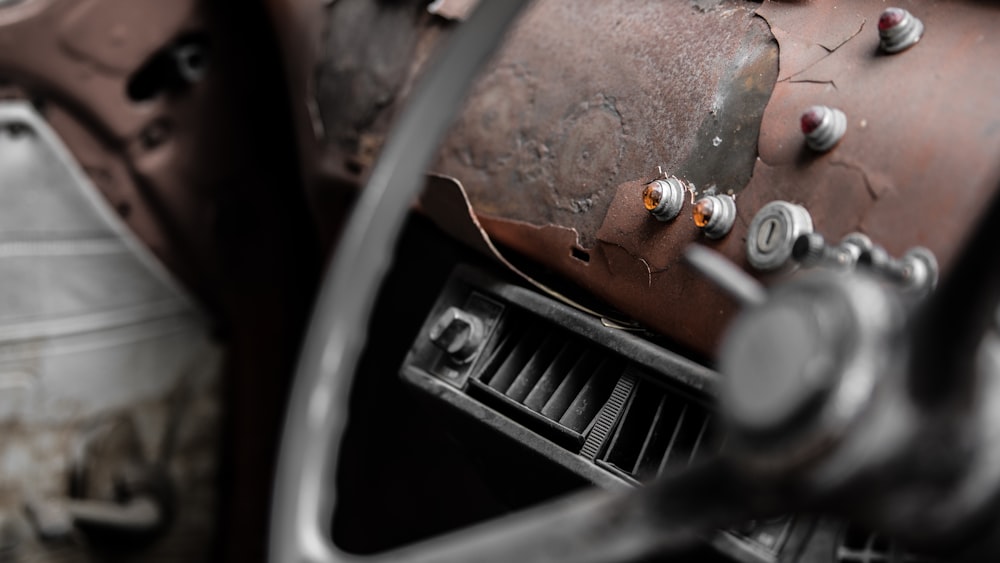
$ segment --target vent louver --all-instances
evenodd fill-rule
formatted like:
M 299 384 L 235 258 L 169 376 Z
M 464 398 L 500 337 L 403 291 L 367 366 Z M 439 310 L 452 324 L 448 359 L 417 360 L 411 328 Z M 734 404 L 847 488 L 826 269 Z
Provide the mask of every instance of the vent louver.
M 626 366 L 626 362 L 603 348 L 589 343 L 552 325 L 528 318 L 518 311 L 510 310 L 499 327 L 477 377 L 470 380 L 469 392 L 550 439 L 578 452 L 588 431 L 612 393 Z
M 901 546 L 882 535 L 866 530 L 852 524 L 847 526 L 842 534 L 840 542 L 837 548 L 836 559 L 837 563 L 945 563 L 941 560 L 905 551 Z
M 658 475 L 672 473 L 718 453 L 721 435 L 717 437 L 709 409 L 718 373 L 656 344 L 655 340 L 631 332 L 611 329 L 595 319 L 530 290 L 500 281 L 472 269 L 459 268 L 446 286 L 400 371 L 410 383 L 567 470 L 599 486 L 616 489 L 627 483 L 637 485 Z M 739 549 L 739 559 L 777 561 L 793 535 L 794 519 L 778 518 L 719 535 L 711 542 L 728 555 Z M 448 357 L 429 337 L 431 327 L 448 307 L 459 307 L 483 319 L 487 340 L 471 362 L 463 363 Z M 830 537 L 825 545 L 835 557 L 836 537 Z
M 640 381 L 622 415 L 621 420 L 598 463 L 639 481 L 645 481 L 688 466 L 693 462 L 711 453 L 712 416 L 701 404 L 683 395 L 669 391 L 647 381 Z

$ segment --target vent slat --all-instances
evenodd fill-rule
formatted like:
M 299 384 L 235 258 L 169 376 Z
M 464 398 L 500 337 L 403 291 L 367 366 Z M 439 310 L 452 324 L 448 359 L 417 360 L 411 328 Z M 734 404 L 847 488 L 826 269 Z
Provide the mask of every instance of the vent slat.
M 478 376 L 470 378 L 469 392 L 519 423 L 625 477 L 644 480 L 675 465 L 690 463 L 703 450 L 705 437 L 710 434 L 708 415 L 697 403 L 668 391 L 651 381 L 626 358 L 545 322 L 539 322 L 524 311 L 509 308 L 486 351 Z
M 684 424 L 688 409 L 688 405 L 686 403 L 681 410 L 673 429 L 672 435 L 658 468 L 657 475 L 662 475 L 669 464 L 673 453 L 678 443 L 678 439 Z
M 625 473 L 630 474 L 639 459 L 639 454 L 651 425 L 651 421 L 662 396 L 656 387 L 645 382 L 640 381 L 623 413 L 612 443 L 607 448 L 604 459 Z
M 564 340 L 553 332 L 547 335 L 542 343 L 528 362 L 517 375 L 506 392 L 507 396 L 514 400 L 522 403 L 528 394 L 535 386 L 541 377 L 551 365 Z
M 708 418 L 705 410 L 692 404 L 686 411 L 686 419 L 684 424 L 678 424 L 678 431 L 672 454 L 671 464 L 679 468 L 685 467 L 690 464 L 694 452 L 701 439 L 705 419 Z
M 698 452 L 708 430 L 710 418 L 709 416 L 705 416 L 696 440 L 692 448 L 688 464 L 693 463 L 697 458 Z
M 639 379 L 636 384 L 620 416 L 604 447 L 590 446 L 588 451 L 601 452 L 595 461 L 638 481 L 645 481 L 678 468 L 685 467 L 705 454 L 714 426 L 709 412 L 698 402 L 682 394 L 673 392 L 652 383 Z M 717 444 L 711 442 L 712 450 L 717 450 Z
M 548 369 L 542 375 L 528 394 L 524 401 L 525 406 L 539 413 L 575 364 L 580 359 L 581 347 L 575 342 L 570 340 L 565 342 Z
M 658 436 L 660 429 L 660 424 L 666 402 L 666 397 L 664 394 L 660 399 L 653 417 L 649 425 L 649 429 L 631 472 L 633 475 L 640 476 L 645 465 L 648 465 L 648 459 L 651 447 Z
M 543 407 L 540 413 L 554 420 L 560 420 L 580 390 L 589 378 L 593 371 L 593 364 L 598 354 L 591 349 L 586 349 Z
M 534 354 L 537 349 L 538 329 L 530 329 L 519 337 L 517 342 L 503 361 L 493 377 L 487 382 L 490 387 L 502 393 L 506 391 Z
M 530 428 L 557 442 L 582 447 L 590 430 L 617 387 L 620 377 L 624 370 L 624 361 L 604 349 L 556 327 L 534 321 L 522 312 L 510 309 L 498 328 L 478 376 L 470 379 L 469 391 Z M 608 436 L 616 415 L 602 426 L 601 435 Z
M 634 475 L 641 480 L 652 478 L 658 475 L 664 459 L 672 445 L 676 429 L 681 420 L 681 416 L 685 411 L 686 402 L 679 397 L 661 390 L 660 394 L 663 407 L 662 413 L 653 424 L 657 427 L 654 440 L 646 453 L 640 456 L 640 463 Z
M 484 383 L 489 384 L 491 380 L 496 373 L 515 345 L 517 340 L 513 333 L 509 332 L 504 332 L 498 345 L 497 345 L 484 363 L 479 379 Z
M 609 397 L 618 378 L 622 371 L 620 366 L 610 358 L 606 358 L 582 387 L 559 421 L 563 425 L 580 432 L 584 431 L 594 419 Z

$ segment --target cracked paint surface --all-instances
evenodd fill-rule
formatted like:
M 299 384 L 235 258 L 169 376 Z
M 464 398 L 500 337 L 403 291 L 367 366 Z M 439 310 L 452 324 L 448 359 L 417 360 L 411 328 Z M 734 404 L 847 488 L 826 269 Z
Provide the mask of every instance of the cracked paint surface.
M 1000 42 L 991 31 L 1000 18 L 998 10 L 971 3 L 944 7 L 916 2 L 914 8 L 929 26 L 926 36 L 915 48 L 896 56 L 881 55 L 874 23 L 883 7 L 880 2 L 818 2 L 808 4 L 765 2 L 758 11 L 779 43 L 778 76 L 762 119 L 753 175 L 737 195 L 738 218 L 732 234 L 719 241 L 707 241 L 693 226 L 687 204 L 679 217 L 666 225 L 650 218 L 641 205 L 641 189 L 648 177 L 634 173 L 615 187 L 595 237 L 590 265 L 556 257 L 562 253 L 539 242 L 536 235 L 507 222 L 497 238 L 559 271 L 643 323 L 709 356 L 737 306 L 690 270 L 682 260 L 683 247 L 693 243 L 708 244 L 748 270 L 744 237 L 755 212 L 777 198 L 802 204 L 812 213 L 817 230 L 832 241 L 860 229 L 897 256 L 918 244 L 932 249 L 946 271 L 976 216 L 1000 183 L 995 155 L 1000 153 L 1000 107 L 993 98 L 1000 85 L 996 74 L 980 72 L 1000 55 Z M 850 122 L 843 142 L 830 153 L 816 154 L 805 148 L 798 121 L 802 111 L 815 103 L 839 107 L 847 113 Z M 780 281 L 780 275 L 759 276 L 766 282 Z M 648 139 L 647 147 L 656 145 L 657 139 Z M 573 224 L 553 218 L 560 226 Z M 968 86 L 956 92 L 955 83 Z
M 658 166 L 700 186 L 717 185 L 721 191 L 740 191 L 749 179 L 754 163 L 760 118 L 775 80 L 777 49 L 764 22 L 752 14 L 757 5 L 739 0 L 708 5 L 641 3 L 624 0 L 591 3 L 583 10 L 575 3 L 540 1 L 531 7 L 492 66 L 480 80 L 446 142 L 434 170 L 461 179 L 479 213 L 541 225 L 555 224 L 576 230 L 585 249 L 597 245 L 597 232 L 621 182 L 656 175 Z
M 712 1 L 671 5 L 617 1 L 588 3 L 586 8 L 542 0 L 535 4 L 471 96 L 433 169 L 461 180 L 484 227 L 495 240 L 537 262 L 696 354 L 710 357 L 737 305 L 683 263 L 683 249 L 693 243 L 709 245 L 749 271 L 744 237 L 758 209 L 777 198 L 803 205 L 811 212 L 818 232 L 833 241 L 852 231 L 863 231 L 896 256 L 919 244 L 935 252 L 945 276 L 961 244 L 1000 182 L 1000 105 L 1000 74 L 985 71 L 1000 58 L 1000 9 L 983 3 L 910 1 L 906 7 L 924 21 L 928 32 L 917 46 L 891 57 L 879 51 L 876 24 L 885 3 L 871 0 L 748 3 Z M 737 217 L 732 233 L 717 242 L 705 239 L 692 224 L 689 202 L 675 221 L 660 224 L 640 204 L 643 183 L 675 172 L 700 188 L 736 193 Z M 820 104 L 840 108 L 849 117 L 846 135 L 833 151 L 819 155 L 806 148 L 798 119 L 807 107 Z M 734 146 L 732 134 L 750 129 L 753 143 Z M 758 108 L 737 99 L 758 94 L 767 91 Z M 589 251 L 588 262 L 572 257 L 574 245 Z M 757 274 L 766 283 L 780 282 L 781 274 Z
M 1000 114 L 994 95 L 1000 83 L 996 73 L 981 72 L 1000 56 L 1000 43 L 994 31 L 1000 14 L 997 8 L 971 2 L 944 6 L 929 2 L 913 2 L 907 6 L 927 24 L 926 36 L 915 48 L 893 56 L 880 53 L 876 23 L 884 5 L 879 2 L 815 2 L 804 4 L 768 2 L 758 10 L 780 43 L 779 79 L 765 113 L 759 145 L 760 158 L 751 187 L 756 192 L 804 203 L 814 216 L 817 230 L 832 240 L 859 229 L 897 255 L 918 244 L 934 251 L 945 272 L 982 207 L 1000 184 L 995 156 L 1000 147 L 995 125 Z M 840 108 L 848 115 L 848 131 L 839 146 L 826 155 L 815 155 L 802 147 L 795 120 L 806 107 L 818 104 Z M 771 180 L 757 187 L 757 177 L 766 175 Z

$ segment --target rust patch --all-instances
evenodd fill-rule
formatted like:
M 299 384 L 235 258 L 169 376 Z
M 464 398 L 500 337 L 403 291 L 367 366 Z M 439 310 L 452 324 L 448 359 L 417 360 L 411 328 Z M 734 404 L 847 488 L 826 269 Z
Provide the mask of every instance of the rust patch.
M 385 124 L 380 122 L 388 119 L 409 74 L 422 29 L 421 20 L 432 17 L 415 2 L 374 3 L 361 0 L 340 0 L 328 8 L 328 26 L 323 41 L 324 57 L 316 70 L 316 95 L 320 101 L 319 112 L 324 129 L 330 140 L 348 152 L 353 151 L 361 134 L 377 127 L 384 132 Z
M 715 190 L 721 193 L 739 193 L 748 183 L 757 157 L 757 145 L 764 108 L 770 98 L 776 78 L 778 53 L 774 42 L 765 40 L 756 33 L 747 33 L 717 86 L 710 109 L 698 130 L 694 148 L 686 160 L 672 173 L 694 183 L 698 190 Z
M 931 248 L 946 269 L 982 206 L 1000 185 L 1000 173 L 994 157 L 1000 150 L 1000 119 L 994 110 L 1000 78 L 981 71 L 1000 55 L 1000 43 L 986 41 L 1000 16 L 998 10 L 980 5 L 921 6 L 919 12 L 929 31 L 918 46 L 899 56 L 879 55 L 877 34 L 865 23 L 876 20 L 883 5 L 875 2 L 830 3 L 766 3 L 760 9 L 780 43 L 781 76 L 763 114 L 753 176 L 737 197 L 738 219 L 732 233 L 718 243 L 702 239 L 691 224 L 689 205 L 672 223 L 662 224 L 650 218 L 641 205 L 641 184 L 650 178 L 640 171 L 618 185 L 597 233 L 591 268 L 581 275 L 570 261 L 543 252 L 539 244 L 496 236 L 527 254 L 554 267 L 646 325 L 704 353 L 710 354 L 735 306 L 682 264 L 680 252 L 689 243 L 709 244 L 746 269 L 745 234 L 751 218 L 761 206 L 777 198 L 803 204 L 812 214 L 818 230 L 833 241 L 852 231 L 863 230 L 896 255 L 917 244 Z M 840 146 L 820 156 L 805 149 L 797 118 L 805 108 L 818 103 L 842 108 L 849 117 L 849 130 Z M 623 158 L 623 174 L 640 152 L 629 146 Z M 510 209 L 509 216 L 529 220 L 538 214 Z M 617 99 L 628 128 L 630 103 Z M 647 145 L 656 147 L 659 137 L 648 134 Z M 556 220 L 557 225 L 587 224 L 581 221 Z M 967 86 L 958 93 L 952 84 Z M 670 112 L 685 107 L 681 101 Z
M 772 18 L 779 17 L 786 21 L 794 20 L 794 25 L 784 26 L 771 26 L 771 30 L 781 47 L 781 54 L 778 81 L 794 80 L 804 70 L 833 53 L 848 41 L 863 31 L 867 22 L 866 17 L 851 3 L 830 8 L 837 11 L 830 17 L 816 17 L 815 7 L 808 3 L 783 3 L 777 6 L 766 2 L 756 13 L 770 22 Z
M 682 172 L 704 183 L 717 183 L 739 192 L 752 174 L 758 123 L 776 74 L 776 48 L 764 22 L 753 15 L 754 3 L 733 2 L 705 12 L 690 4 L 635 3 L 617 0 L 586 5 L 538 1 L 519 23 L 495 63 L 475 87 L 468 104 L 445 143 L 435 170 L 462 179 L 476 208 L 484 214 L 540 225 L 558 224 L 578 231 L 582 246 L 592 248 L 598 243 L 596 235 L 620 182 L 652 175 L 660 165 L 667 173 Z
M 567 181 L 558 182 L 553 185 L 556 206 L 573 213 L 587 213 L 594 205 L 595 192 L 617 177 L 624 148 L 624 129 L 621 115 L 615 105 L 615 100 L 599 92 L 594 99 L 581 102 L 563 121 L 561 138 L 557 142 L 562 149 L 563 156 L 555 162 L 556 171 L 553 176 Z
M 884 55 L 878 51 L 878 37 L 874 24 L 884 6 L 880 2 L 822 2 L 805 4 L 766 2 L 759 11 L 779 40 L 782 77 L 788 67 L 797 69 L 787 80 L 778 83 L 765 113 L 760 142 L 761 159 L 772 168 L 767 177 L 783 176 L 790 192 L 808 201 L 817 229 L 829 238 L 860 229 L 896 255 L 917 244 L 932 249 L 946 273 L 965 236 L 1000 183 L 1000 173 L 994 156 L 1000 151 L 1000 121 L 995 94 L 1000 86 L 1000 76 L 981 71 L 1000 55 L 1000 43 L 993 40 L 1000 10 L 980 3 L 957 3 L 946 6 L 919 1 L 908 7 L 924 21 L 928 31 L 917 47 L 897 55 Z M 807 106 L 823 104 L 840 108 L 848 115 L 848 131 L 838 147 L 824 156 L 803 151 L 796 118 Z M 814 61 L 809 46 L 816 43 L 830 52 Z M 852 171 L 850 183 L 836 181 L 838 169 Z M 839 40 L 861 21 L 861 32 Z M 868 192 L 867 201 L 858 195 L 860 186 Z M 763 189 L 755 180 L 753 190 Z M 755 175 L 764 167 L 759 162 Z
M 461 179 L 476 210 L 494 219 L 482 223 L 497 240 L 544 264 L 652 328 L 700 352 L 710 355 L 734 305 L 680 262 L 685 244 L 708 244 L 746 269 L 745 232 L 755 212 L 777 198 L 806 205 L 820 233 L 832 240 L 860 229 L 897 256 L 913 245 L 933 249 L 946 273 L 963 239 L 1000 183 L 1000 117 L 995 92 L 1000 91 L 1000 74 L 985 72 L 1000 55 L 1000 42 L 994 40 L 1000 9 L 980 3 L 913 1 L 910 9 L 927 24 L 927 33 L 917 46 L 893 57 L 880 54 L 874 22 L 885 5 L 872 0 L 791 2 L 670 4 L 612 1 L 580 5 L 541 0 L 532 7 L 479 84 L 444 146 L 434 170 Z M 689 204 L 675 221 L 664 224 L 651 219 L 641 205 L 641 184 L 665 173 L 679 173 L 702 188 L 736 192 L 738 215 L 734 230 L 720 241 L 706 241 L 691 224 Z M 848 132 L 834 151 L 818 155 L 805 148 L 798 121 L 803 110 L 816 103 L 838 107 L 848 114 Z M 566 252 L 566 242 L 538 225 L 574 230 L 591 257 L 586 267 Z M 326 99 L 322 110 L 336 111 Z
M 559 255 L 574 256 L 574 264 L 577 268 L 589 268 L 590 257 L 583 261 L 573 255 L 575 250 L 580 250 L 578 235 L 575 231 L 555 225 L 537 226 L 525 223 L 477 215 L 469 202 L 467 193 L 461 183 L 453 178 L 433 174 L 428 177 L 418 201 L 418 208 L 448 234 L 481 252 L 494 258 L 512 272 L 545 294 L 574 308 L 602 319 L 606 326 L 624 329 L 635 328 L 634 324 L 628 321 L 613 318 L 611 314 L 599 311 L 578 302 L 534 278 L 509 260 L 494 244 L 490 233 L 502 237 L 517 247 L 532 246 L 534 251 L 550 257 Z

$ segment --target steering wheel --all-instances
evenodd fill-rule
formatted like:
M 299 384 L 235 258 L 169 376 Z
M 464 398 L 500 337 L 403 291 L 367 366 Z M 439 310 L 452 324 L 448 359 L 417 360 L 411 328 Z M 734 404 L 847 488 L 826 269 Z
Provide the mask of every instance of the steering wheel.
M 346 421 L 352 375 L 365 342 L 367 323 L 379 286 L 388 267 L 404 216 L 422 183 L 424 171 L 480 67 L 492 54 L 528 0 L 485 1 L 463 25 L 412 96 L 410 104 L 399 119 L 350 218 L 323 285 L 298 364 L 284 428 L 271 517 L 270 561 L 288 563 L 329 563 L 359 559 L 338 550 L 327 536 L 336 501 L 333 480 Z M 699 487 L 699 483 L 719 483 L 712 470 L 629 495 L 592 492 L 576 495 L 526 513 L 366 560 L 455 562 L 484 561 L 622 561 L 673 545 L 686 546 L 717 522 L 696 522 L 679 516 L 696 512 L 706 514 L 705 505 L 721 491 Z M 666 514 L 657 515 L 661 506 L 669 506 L 676 517 L 676 526 Z
M 620 562 L 687 547 L 715 529 L 758 515 L 789 509 L 782 499 L 800 500 L 784 481 L 790 468 L 765 464 L 748 472 L 745 458 L 727 456 L 683 474 L 628 492 L 589 491 L 455 533 L 373 557 L 356 557 L 338 550 L 327 534 L 336 504 L 334 478 L 348 411 L 351 380 L 365 343 L 368 320 L 382 280 L 389 266 L 403 218 L 422 183 L 423 174 L 480 67 L 491 55 L 528 0 L 486 0 L 462 26 L 418 86 L 397 123 L 350 218 L 324 282 L 298 364 L 283 433 L 272 508 L 269 556 L 274 563 L 330 563 L 359 560 L 380 562 Z M 865 324 L 866 334 L 893 351 L 895 364 L 916 365 L 917 376 L 893 379 L 929 397 L 940 396 L 941 383 L 921 390 L 921 383 L 941 377 L 929 369 L 947 364 L 947 355 L 969 352 L 968 342 L 977 342 L 990 323 L 985 313 L 952 334 L 955 346 L 936 356 L 927 344 L 940 334 L 940 319 L 953 321 L 962 304 L 995 307 L 1000 266 L 992 266 L 986 275 L 970 275 L 973 260 L 966 256 L 952 274 L 959 282 L 945 287 L 905 333 L 916 335 L 916 345 L 898 346 L 905 322 Z M 893 309 L 894 297 L 868 282 L 829 276 L 773 297 L 784 307 L 832 294 L 840 309 L 850 312 L 877 303 Z M 836 402 L 838 393 L 872 381 L 837 377 L 798 394 L 794 369 L 782 373 L 760 372 L 759 385 L 790 389 L 797 406 L 812 405 L 819 399 Z M 783 404 L 784 419 L 777 421 L 768 397 L 747 393 L 723 398 L 744 428 L 787 423 L 806 415 Z M 748 282 L 727 267 L 702 256 L 710 279 L 735 287 Z M 765 312 L 742 323 L 748 332 L 788 322 L 775 309 L 753 305 Z M 1000 208 L 995 205 L 968 256 L 998 237 Z M 839 367 L 841 372 L 884 369 L 890 364 L 883 360 Z M 878 483 L 877 474 L 848 464 L 850 477 Z M 873 343 L 847 334 L 860 347 L 855 355 L 869 359 Z M 898 436 L 893 459 L 906 459 L 910 442 Z M 864 312 L 846 317 L 846 334 L 858 323 L 868 322 Z M 951 386 L 969 391 L 977 378 L 955 378 Z M 972 513 L 982 514 L 983 505 L 956 511 L 956 522 Z M 982 408 L 1000 407 L 1000 393 L 992 393 Z M 953 370 L 959 374 L 977 371 L 966 361 Z M 833 460 L 833 468 L 844 466 L 843 455 Z M 919 470 L 904 482 L 919 481 Z M 823 492 L 838 490 L 825 481 Z M 760 436 L 753 435 L 747 443 L 759 443 Z M 884 415 L 871 424 L 887 424 Z M 908 521 L 896 513 L 894 523 Z

